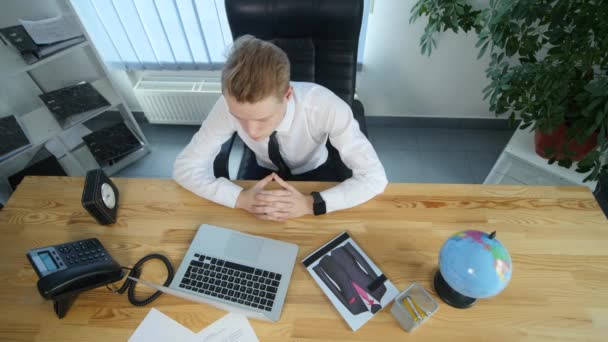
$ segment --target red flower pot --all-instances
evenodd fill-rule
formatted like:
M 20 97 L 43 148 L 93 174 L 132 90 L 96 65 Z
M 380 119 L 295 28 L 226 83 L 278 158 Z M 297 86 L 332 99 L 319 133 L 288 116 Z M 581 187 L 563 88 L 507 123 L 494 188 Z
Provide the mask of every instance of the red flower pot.
M 574 161 L 579 161 L 584 158 L 584 156 L 593 150 L 597 145 L 597 131 L 582 144 L 580 144 L 574 139 L 567 141 L 566 137 L 567 127 L 565 124 L 561 124 L 556 130 L 549 134 L 544 134 L 538 128 L 535 132 L 535 150 L 538 155 L 544 158 L 548 159 L 545 153 L 545 149 L 549 148 L 553 148 L 555 152 L 553 156 L 558 159 L 566 158 L 566 154 L 564 153 L 565 149 L 574 154 L 569 158 Z

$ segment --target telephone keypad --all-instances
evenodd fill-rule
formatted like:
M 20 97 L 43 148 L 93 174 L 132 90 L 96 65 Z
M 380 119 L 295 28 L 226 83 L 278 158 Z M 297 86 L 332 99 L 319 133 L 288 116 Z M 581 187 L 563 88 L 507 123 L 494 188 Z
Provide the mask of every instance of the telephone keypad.
M 100 261 L 107 261 L 109 259 L 99 243 L 94 239 L 79 241 L 60 246 L 57 250 L 59 251 L 64 262 L 69 265 L 76 265 Z

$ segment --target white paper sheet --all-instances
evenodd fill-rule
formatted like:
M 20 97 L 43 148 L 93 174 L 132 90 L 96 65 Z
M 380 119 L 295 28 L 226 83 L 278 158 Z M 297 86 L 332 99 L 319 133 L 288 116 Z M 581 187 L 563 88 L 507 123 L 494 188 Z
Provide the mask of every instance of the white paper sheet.
M 153 342 L 157 341 L 161 342 L 168 341 L 187 341 L 195 335 L 191 331 L 156 309 L 152 308 L 131 337 L 130 337 L 129 342 Z
M 256 335 L 247 318 L 239 314 L 229 313 L 194 336 L 190 338 L 189 342 L 259 342 Z
M 128 342 L 157 342 L 155 341 L 191 342 L 259 342 L 247 318 L 239 314 L 231 313 L 226 315 L 201 331 L 197 335 L 191 331 L 156 309 L 152 308 L 148 314 L 130 338 Z
M 57 17 L 35 21 L 24 20 L 20 19 L 19 21 L 36 44 L 50 44 L 55 42 L 70 39 L 82 35 L 82 34 L 74 17 L 70 15 L 61 15 Z

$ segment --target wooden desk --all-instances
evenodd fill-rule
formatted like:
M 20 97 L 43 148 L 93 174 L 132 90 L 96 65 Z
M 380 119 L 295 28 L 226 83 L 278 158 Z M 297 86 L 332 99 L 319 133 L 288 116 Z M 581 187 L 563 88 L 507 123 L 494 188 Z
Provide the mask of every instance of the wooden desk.
M 608 335 L 608 223 L 588 189 L 583 187 L 552 187 L 404 184 L 391 184 L 383 195 L 357 208 L 320 217 L 307 217 L 280 224 L 256 220 L 246 212 L 222 207 L 201 199 L 181 188 L 171 180 L 143 179 L 114 179 L 121 192 L 119 223 L 106 227 L 97 225 L 80 205 L 83 178 L 27 177 L 0 214 L 0 252 L 2 283 L 0 290 L 0 340 L 109 341 L 126 341 L 150 309 L 154 307 L 196 332 L 223 316 L 223 311 L 164 295 L 148 307 L 132 307 L 125 296 L 113 295 L 103 287 L 81 295 L 63 320 L 56 319 L 50 302 L 42 300 L 36 289 L 36 275 L 25 256 L 27 249 L 97 236 L 117 261 L 124 265 L 131 265 L 148 253 L 157 252 L 167 255 L 177 267 L 200 223 L 215 224 L 298 244 L 300 248 L 298 261 L 315 249 L 344 230 L 348 230 L 400 290 L 415 280 L 434 293 L 431 280 L 436 268 L 439 249 L 449 236 L 462 229 L 497 230 L 497 236 L 511 253 L 514 266 L 513 278 L 506 290 L 494 299 L 480 301 L 473 309 L 459 310 L 443 304 L 436 315 L 412 334 L 403 332 L 386 308 L 354 334 L 301 265 L 296 265 L 280 323 L 250 321 L 261 341 L 339 341 L 366 340 L 393 341 L 410 339 L 438 341 L 503 340 L 606 340 Z M 144 271 L 144 278 L 161 282 L 164 276 L 157 265 L 149 264 Z M 302 191 L 321 190 L 331 185 L 326 183 L 295 183 Z

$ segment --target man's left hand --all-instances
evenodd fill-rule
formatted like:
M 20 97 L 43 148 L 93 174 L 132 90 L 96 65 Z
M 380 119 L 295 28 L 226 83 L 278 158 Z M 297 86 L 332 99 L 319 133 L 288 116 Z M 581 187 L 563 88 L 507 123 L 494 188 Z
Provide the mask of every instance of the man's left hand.
M 272 178 L 284 189 L 278 190 L 261 190 L 256 196 L 257 205 L 264 205 L 280 209 L 279 211 L 271 212 L 265 215 L 268 219 L 281 222 L 292 218 L 296 218 L 305 215 L 313 215 L 313 199 L 311 195 L 305 195 L 299 192 L 299 191 L 275 174 Z

